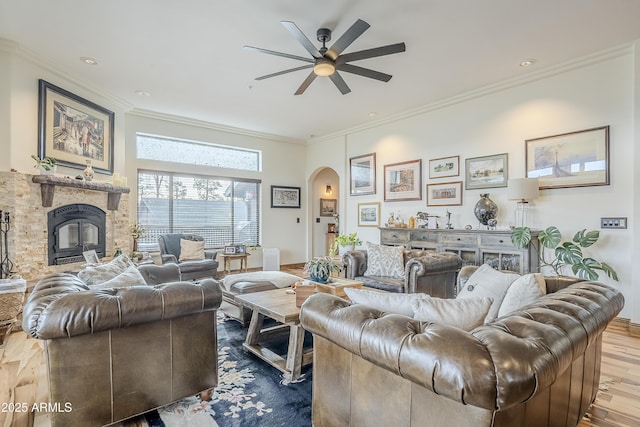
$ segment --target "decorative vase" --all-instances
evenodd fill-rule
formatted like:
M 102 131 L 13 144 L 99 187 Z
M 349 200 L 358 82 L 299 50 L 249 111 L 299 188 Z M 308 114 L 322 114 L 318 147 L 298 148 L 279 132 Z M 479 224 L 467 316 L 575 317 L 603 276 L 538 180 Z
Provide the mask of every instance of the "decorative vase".
M 341 258 L 346 252 L 355 250 L 355 245 L 350 244 L 352 245 L 341 246 L 339 245 L 338 250 L 338 254 Z
M 57 169 L 57 165 L 52 165 L 54 166 L 49 166 L 49 170 L 44 169 L 44 167 L 40 166 L 38 167 L 40 175 L 55 175 Z
M 325 284 L 326 282 L 327 284 L 329 280 L 329 276 L 325 276 L 319 277 L 312 274 L 310 277 L 312 281 Z
M 474 208 L 474 213 L 480 224 L 488 226 L 490 220 L 495 219 L 498 214 L 498 207 L 496 203 L 489 198 L 489 194 L 485 193 L 480 195 L 480 200 L 476 204 Z
M 83 170 L 83 177 L 85 181 L 92 181 L 94 177 L 94 170 L 92 169 L 91 160 L 86 160 L 87 167 Z

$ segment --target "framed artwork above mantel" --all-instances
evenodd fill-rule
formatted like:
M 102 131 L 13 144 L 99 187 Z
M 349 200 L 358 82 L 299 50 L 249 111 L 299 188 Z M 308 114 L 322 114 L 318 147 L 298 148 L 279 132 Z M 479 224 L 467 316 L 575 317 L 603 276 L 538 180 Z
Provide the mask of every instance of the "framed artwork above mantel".
M 38 123 L 39 127 L 38 152 L 40 158 L 49 157 L 56 159 L 59 165 L 80 169 L 85 169 L 88 161 L 96 172 L 108 174 L 113 173 L 114 151 L 114 113 L 92 102 L 44 80 L 39 79 Z

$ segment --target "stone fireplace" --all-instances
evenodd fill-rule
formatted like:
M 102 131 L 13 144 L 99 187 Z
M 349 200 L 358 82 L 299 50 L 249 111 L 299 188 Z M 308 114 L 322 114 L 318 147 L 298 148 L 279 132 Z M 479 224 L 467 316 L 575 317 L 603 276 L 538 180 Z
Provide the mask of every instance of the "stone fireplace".
M 11 227 L 8 244 L 9 256 L 14 264 L 13 272 L 28 281 L 35 281 L 47 274 L 79 269 L 84 262 L 81 253 L 84 245 L 87 249 L 93 249 L 107 256 L 112 256 L 116 248 L 121 248 L 126 253 L 130 252 L 132 243 L 128 230 L 130 222 L 128 202 L 129 198 L 128 191 L 118 191 L 116 204 L 112 185 L 106 182 L 94 181 L 89 183 L 75 182 L 70 178 L 56 177 L 60 185 L 51 186 L 46 183 L 44 192 L 41 183 L 33 182 L 34 175 L 17 172 L 0 172 L 0 210 L 11 212 Z M 69 227 L 62 230 L 66 235 L 56 244 L 67 249 L 80 250 L 80 258 L 68 259 L 66 263 L 58 262 L 59 265 L 50 265 L 49 249 L 52 244 L 49 239 L 49 222 L 50 212 L 69 212 L 77 208 L 62 208 L 72 205 L 91 206 L 79 216 L 85 215 L 89 210 L 93 213 L 104 212 L 104 222 L 103 229 L 94 228 L 95 220 L 61 221 Z M 74 234 L 76 230 L 85 230 L 85 234 Z M 99 236 L 102 232 L 104 237 L 101 244 Z M 68 181 L 75 186 L 62 185 Z M 72 252 L 63 252 L 66 256 Z M 36 175 L 37 180 L 43 177 Z

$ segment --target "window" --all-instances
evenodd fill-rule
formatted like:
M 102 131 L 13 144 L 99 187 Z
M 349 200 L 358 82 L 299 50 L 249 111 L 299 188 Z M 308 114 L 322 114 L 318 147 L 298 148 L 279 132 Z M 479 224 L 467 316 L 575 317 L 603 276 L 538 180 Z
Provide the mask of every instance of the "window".
M 138 242 L 139 251 L 159 250 L 157 240 L 159 235 L 167 233 L 192 233 L 202 235 L 205 240 L 205 248 L 221 247 L 232 243 L 259 244 L 260 205 L 260 181 L 221 177 L 201 176 L 155 171 L 138 171 L 138 221 L 147 231 Z
M 199 142 L 142 134 L 137 134 L 136 141 L 137 159 L 164 161 L 194 165 L 200 165 L 254 171 L 261 171 L 261 152 L 242 148 Z M 180 156 L 175 155 L 180 152 Z

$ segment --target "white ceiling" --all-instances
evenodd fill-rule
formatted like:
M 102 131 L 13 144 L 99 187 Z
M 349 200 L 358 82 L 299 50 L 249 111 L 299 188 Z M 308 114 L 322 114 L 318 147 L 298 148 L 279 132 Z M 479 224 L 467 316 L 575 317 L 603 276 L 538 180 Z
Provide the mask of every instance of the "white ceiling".
M 378 120 L 510 78 L 542 70 L 592 53 L 640 39 L 640 0 L 363 0 L 296 0 L 115 0 L 99 1 L 77 0 L 0 0 L 0 37 L 12 41 L 70 77 L 136 108 L 299 139 L 325 135 Z M 334 30 L 334 41 L 360 17 L 372 26 L 343 53 L 405 41 L 407 52 L 353 63 L 394 75 L 388 84 L 347 73 L 341 73 L 353 92 L 342 96 L 328 78 L 317 78 L 302 96 L 292 95 L 309 73 L 308 69 L 260 81 L 253 78 L 306 63 L 245 50 L 246 44 L 301 56 L 309 55 L 279 22 L 290 19 L 316 44 L 315 31 L 322 26 Z M 83 56 L 96 58 L 99 65 L 89 67 L 79 60 Z M 533 67 L 523 68 L 518 64 L 529 57 L 538 60 Z M 151 97 L 136 96 L 137 89 L 149 92 Z

